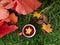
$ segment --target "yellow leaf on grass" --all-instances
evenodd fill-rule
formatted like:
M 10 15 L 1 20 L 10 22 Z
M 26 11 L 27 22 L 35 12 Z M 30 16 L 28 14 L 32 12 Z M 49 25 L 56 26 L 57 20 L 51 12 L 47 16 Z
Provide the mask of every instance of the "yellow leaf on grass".
M 50 24 L 47 24 L 47 26 L 44 22 L 42 25 L 42 29 L 49 33 L 52 32 L 52 29 Z
M 34 11 L 33 17 L 35 17 L 39 19 L 41 15 L 39 14 L 41 13 L 35 12 Z

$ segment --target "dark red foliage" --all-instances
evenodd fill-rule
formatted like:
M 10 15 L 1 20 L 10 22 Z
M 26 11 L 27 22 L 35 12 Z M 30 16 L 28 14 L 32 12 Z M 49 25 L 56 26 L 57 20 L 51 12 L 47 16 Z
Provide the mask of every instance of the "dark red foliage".
M 13 32 L 14 31 L 18 29 L 19 28 L 15 25 L 8 25 L 8 23 L 4 22 L 0 27 L 0 38 L 1 38 L 8 34 Z

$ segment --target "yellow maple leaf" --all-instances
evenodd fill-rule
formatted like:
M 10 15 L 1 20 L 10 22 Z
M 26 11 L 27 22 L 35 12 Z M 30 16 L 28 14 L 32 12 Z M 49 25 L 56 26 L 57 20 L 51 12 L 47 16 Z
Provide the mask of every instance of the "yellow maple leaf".
M 47 24 L 47 26 L 44 22 L 42 25 L 42 29 L 49 33 L 52 32 L 52 29 L 50 24 Z
M 27 29 L 26 30 L 26 34 L 30 34 L 32 30 L 30 27 Z
M 39 19 L 41 15 L 39 14 L 41 13 L 35 12 L 34 11 L 33 17 L 37 17 Z

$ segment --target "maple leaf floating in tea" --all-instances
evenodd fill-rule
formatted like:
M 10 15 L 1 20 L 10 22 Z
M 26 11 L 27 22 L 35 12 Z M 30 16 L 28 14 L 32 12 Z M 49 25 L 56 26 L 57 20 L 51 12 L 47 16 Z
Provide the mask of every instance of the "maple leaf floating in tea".
M 30 34 L 32 30 L 30 27 L 27 29 L 26 30 L 26 34 Z
M 25 15 L 30 13 L 34 11 L 32 10 L 36 10 L 40 5 L 41 7 L 41 2 L 40 2 L 37 0 L 15 0 L 13 1 L 6 6 L 5 7 L 6 9 L 10 9 L 10 7 L 13 11 L 14 10 L 20 14 L 24 14 Z
M 50 24 L 47 24 L 47 26 L 44 22 L 42 25 L 42 29 L 49 33 L 52 32 L 52 29 Z
M 33 17 L 37 17 L 35 18 L 39 19 L 41 15 L 39 14 L 41 13 L 35 12 L 34 11 Z

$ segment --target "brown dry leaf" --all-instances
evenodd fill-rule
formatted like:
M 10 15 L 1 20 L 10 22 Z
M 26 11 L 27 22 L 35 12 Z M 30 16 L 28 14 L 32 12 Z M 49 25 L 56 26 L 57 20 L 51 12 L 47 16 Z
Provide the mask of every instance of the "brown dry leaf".
M 50 23 L 48 22 L 48 18 L 44 12 L 41 12 L 40 15 L 40 19 L 39 17 L 40 21 L 39 19 L 37 23 L 40 24 L 46 23 L 46 24 Z
M 42 19 L 44 23 L 47 23 L 48 25 L 48 18 L 44 12 L 42 12 L 41 15 L 40 19 Z
M 36 23 L 39 24 L 43 24 L 43 22 L 44 21 L 40 20 Z
M 42 25 L 42 29 L 49 33 L 52 32 L 52 29 L 50 24 L 47 24 L 47 26 L 44 22 Z

